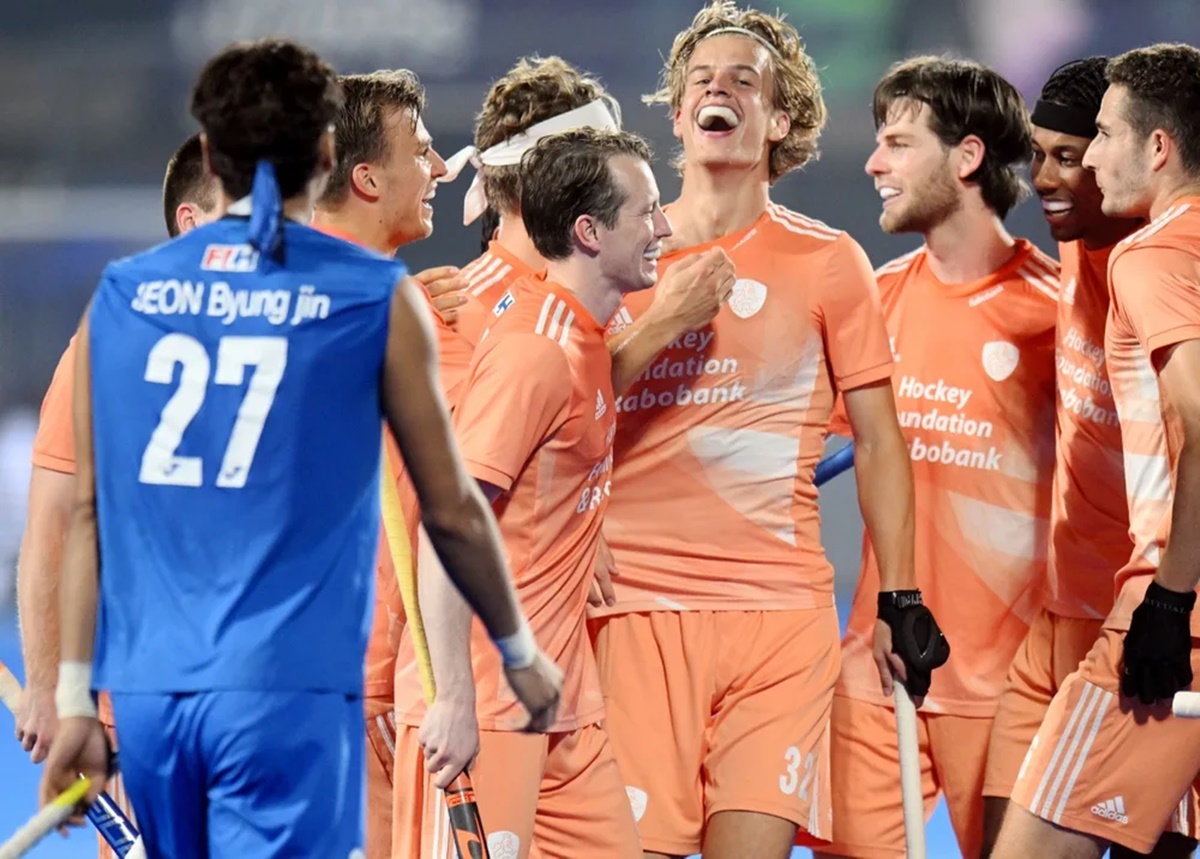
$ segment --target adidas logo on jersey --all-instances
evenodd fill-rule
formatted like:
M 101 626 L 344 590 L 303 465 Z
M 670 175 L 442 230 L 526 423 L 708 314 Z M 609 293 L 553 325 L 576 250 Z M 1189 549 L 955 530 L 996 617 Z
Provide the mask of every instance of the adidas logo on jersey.
M 1091 813 L 1097 816 L 1123 825 L 1128 824 L 1129 819 L 1125 812 L 1124 800 L 1122 796 L 1117 797 L 1098 803 L 1091 808 Z
M 619 333 L 633 323 L 631 315 L 626 307 L 621 306 L 610 322 L 607 328 L 607 335 L 611 336 Z
M 257 267 L 259 253 L 249 244 L 233 245 L 213 244 L 207 246 L 202 258 L 201 267 L 204 270 L 224 272 L 237 272 L 242 273 L 254 271 Z
M 607 412 L 607 406 L 602 393 L 599 389 L 597 392 L 597 398 L 595 415 L 595 419 L 599 419 Z

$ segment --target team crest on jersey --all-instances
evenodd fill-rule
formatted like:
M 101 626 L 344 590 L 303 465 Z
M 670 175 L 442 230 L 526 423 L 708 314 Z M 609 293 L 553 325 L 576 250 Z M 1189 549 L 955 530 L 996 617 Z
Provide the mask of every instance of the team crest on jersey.
M 626 307 L 622 306 L 618 310 L 609 323 L 606 332 L 608 336 L 616 335 L 633 323 L 631 315 Z
M 1015 370 L 1019 362 L 1019 349 L 1015 344 L 1004 341 L 993 341 L 984 344 L 982 352 L 982 361 L 985 372 L 993 381 L 1000 382 L 1008 378 Z
M 201 266 L 203 270 L 223 272 L 250 272 L 256 269 L 259 257 L 258 251 L 248 244 L 231 245 L 217 244 L 207 245 L 202 258 Z
M 501 316 L 515 301 L 511 291 L 506 291 L 502 297 L 493 308 L 493 314 L 497 317 Z
M 1067 305 L 1075 305 L 1075 300 L 1077 285 L 1077 278 L 1071 278 L 1066 285 L 1066 286 L 1062 293 L 1062 299 Z
M 520 838 L 512 831 L 496 831 L 487 834 L 488 851 L 492 859 L 516 859 L 520 854 Z
M 767 289 L 765 285 L 752 279 L 737 279 L 734 284 L 728 303 L 733 313 L 742 319 L 746 319 L 754 315 L 761 310 L 765 302 L 767 294 Z

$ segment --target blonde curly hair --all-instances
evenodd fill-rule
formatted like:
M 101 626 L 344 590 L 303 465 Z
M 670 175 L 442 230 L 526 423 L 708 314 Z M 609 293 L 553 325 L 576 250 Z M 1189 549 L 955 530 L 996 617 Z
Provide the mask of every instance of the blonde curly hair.
M 522 58 L 502 77 L 495 82 L 485 98 L 475 126 L 475 145 L 479 152 L 500 143 L 538 123 L 580 107 L 598 99 L 605 100 L 618 123 L 621 117 L 619 106 L 600 81 L 555 55 L 545 58 L 534 56 Z M 483 167 L 485 191 L 490 206 L 500 213 L 513 213 L 519 210 L 520 196 L 519 166 Z
M 788 172 L 800 168 L 818 157 L 817 141 L 828 117 L 816 66 L 805 50 L 799 33 L 779 15 L 773 16 L 754 9 L 739 9 L 733 0 L 714 0 L 695 16 L 690 27 L 677 35 L 663 69 L 658 91 L 642 99 L 648 104 L 667 104 L 674 111 L 679 109 L 682 101 L 688 64 L 698 44 L 716 31 L 727 28 L 740 28 L 750 32 L 769 49 L 774 87 L 773 105 L 787 114 L 790 120 L 790 128 L 784 139 L 773 145 L 770 155 L 769 177 L 771 184 Z M 674 164 L 682 171 L 685 159 L 681 153 Z

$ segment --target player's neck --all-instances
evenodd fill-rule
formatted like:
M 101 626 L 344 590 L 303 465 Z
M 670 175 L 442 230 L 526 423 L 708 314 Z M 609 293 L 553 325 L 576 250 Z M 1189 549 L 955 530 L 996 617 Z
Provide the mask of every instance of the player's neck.
M 598 324 L 605 326 L 616 312 L 621 302 L 620 286 L 601 274 L 594 261 L 579 254 L 573 254 L 565 260 L 551 260 L 546 262 L 546 279 L 558 284 L 572 293 Z
M 313 218 L 314 201 L 309 193 L 305 192 L 283 201 L 282 206 L 283 216 L 287 219 L 303 224 L 309 224 Z M 223 187 L 218 190 L 218 211 L 225 212 L 239 200 L 226 193 Z
M 1115 218 L 1105 217 L 1101 223 L 1094 229 L 1087 232 L 1082 238 L 1083 247 L 1088 251 L 1100 251 L 1113 246 L 1144 224 L 1143 219 L 1133 218 Z
M 314 212 L 312 225 L 315 229 L 330 231 L 348 238 L 358 244 L 387 256 L 392 256 L 398 248 L 385 226 L 369 211 L 362 211 L 351 202 L 347 204 L 337 210 L 321 208 Z
M 1155 195 L 1150 208 L 1149 216 L 1150 220 L 1157 218 L 1172 206 L 1182 199 L 1189 197 L 1200 197 L 1200 177 L 1190 176 L 1182 176 L 1177 180 L 1166 184 L 1165 188 Z
M 756 167 L 753 171 L 735 170 L 709 170 L 699 164 L 685 170 L 680 196 L 671 207 L 670 218 L 673 234 L 667 241 L 668 247 L 673 250 L 711 242 L 748 228 L 763 215 L 769 202 L 769 184 L 765 175 L 757 176 L 763 169 Z
M 512 214 L 502 214 L 495 240 L 507 252 L 525 264 L 531 269 L 539 271 L 546 267 L 546 261 L 536 249 L 525 228 L 519 213 Z
M 966 200 L 961 208 L 925 234 L 925 240 L 930 267 L 934 275 L 944 283 L 966 283 L 986 277 L 1002 267 L 1012 256 L 1015 241 L 1004 227 L 1001 219 L 981 202 Z

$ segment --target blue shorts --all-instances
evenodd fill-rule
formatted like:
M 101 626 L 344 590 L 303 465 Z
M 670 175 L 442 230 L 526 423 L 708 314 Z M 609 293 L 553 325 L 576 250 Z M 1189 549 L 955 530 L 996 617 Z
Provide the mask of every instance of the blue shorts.
M 336 693 L 218 691 L 188 694 L 112 694 L 125 789 L 136 812 L 149 859 L 285 859 L 344 859 L 361 855 L 364 824 L 364 762 L 363 705 L 361 699 Z

